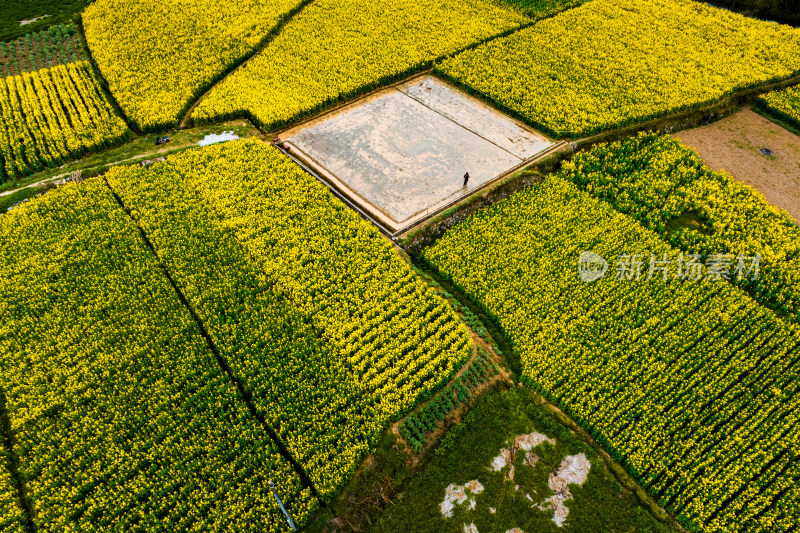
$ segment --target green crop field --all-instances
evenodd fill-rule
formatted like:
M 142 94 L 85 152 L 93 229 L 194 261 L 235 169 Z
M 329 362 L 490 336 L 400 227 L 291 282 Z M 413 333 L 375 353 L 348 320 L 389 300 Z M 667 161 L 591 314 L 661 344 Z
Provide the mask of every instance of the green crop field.
M 57 65 L 86 60 L 86 54 L 76 33 L 75 27 L 71 24 L 59 24 L 42 31 L 26 35 L 10 42 L 0 42 L 0 73 L 3 77 L 37 70 Z

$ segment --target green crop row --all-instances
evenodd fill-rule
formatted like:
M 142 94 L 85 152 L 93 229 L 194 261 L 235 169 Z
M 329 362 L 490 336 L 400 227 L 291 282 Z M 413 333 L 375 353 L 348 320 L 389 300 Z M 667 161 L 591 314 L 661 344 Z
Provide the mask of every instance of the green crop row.
M 87 60 L 86 55 L 76 33 L 75 27 L 71 24 L 59 24 L 40 32 L 28 34 L 10 42 L 0 42 L 0 76 L 4 77 L 29 72 L 62 64 Z
M 446 387 L 421 409 L 414 412 L 401 422 L 399 428 L 402 435 L 411 445 L 412 449 L 416 452 L 420 451 L 425 442 L 426 435 L 435 430 L 439 422 L 444 421 L 448 414 L 456 410 L 459 406 L 472 398 L 474 390 L 500 372 L 499 367 L 482 348 L 478 348 L 478 354 L 462 375 L 458 377 Z
M 796 436 L 800 428 L 800 329 L 753 302 L 747 294 L 723 280 L 693 280 L 679 274 L 681 253 L 635 221 L 557 176 L 550 176 L 539 184 L 475 214 L 448 231 L 437 243 L 423 251 L 423 259 L 495 317 L 523 363 L 523 380 L 566 410 L 624 465 L 663 506 L 674 512 L 691 531 L 791 531 L 800 524 L 800 490 L 796 482 L 800 467 Z M 579 258 L 590 250 L 607 264 L 604 277 L 585 283 L 579 275 Z M 648 279 L 650 262 L 666 255 L 674 262 Z M 641 277 L 632 276 L 636 256 L 642 261 Z M 602 260 L 594 258 L 595 270 L 583 271 L 600 275 Z

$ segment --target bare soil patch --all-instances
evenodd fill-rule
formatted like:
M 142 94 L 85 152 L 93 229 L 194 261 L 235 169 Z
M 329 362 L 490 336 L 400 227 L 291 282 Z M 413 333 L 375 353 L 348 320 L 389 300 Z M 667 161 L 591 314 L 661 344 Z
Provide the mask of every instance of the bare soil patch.
M 714 123 L 674 134 L 681 142 L 695 150 L 707 165 L 716 171 L 725 170 L 738 181 L 748 184 L 763 194 L 769 203 L 787 211 L 796 222 L 800 222 L 800 137 L 747 108 Z M 761 148 L 769 149 L 771 156 L 761 152 Z
M 540 134 L 433 76 L 423 75 L 392 86 L 280 133 L 280 138 L 293 156 L 311 167 L 393 233 L 420 221 L 549 149 L 555 143 Z

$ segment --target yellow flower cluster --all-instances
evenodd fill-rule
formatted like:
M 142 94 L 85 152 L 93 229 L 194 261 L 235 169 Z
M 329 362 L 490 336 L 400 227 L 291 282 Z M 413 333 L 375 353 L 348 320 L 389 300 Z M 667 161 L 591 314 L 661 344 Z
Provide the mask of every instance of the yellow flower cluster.
M 772 92 L 762 96 L 756 101 L 756 105 L 767 111 L 788 122 L 794 126 L 800 129 L 800 84 L 780 91 Z
M 759 302 L 785 314 L 791 319 L 800 322 L 800 229 L 786 213 L 769 204 L 761 194 L 747 185 L 737 182 L 728 174 L 715 172 L 708 168 L 694 152 L 671 137 L 640 133 L 638 137 L 609 144 L 602 144 L 580 153 L 563 165 L 560 177 L 570 180 L 600 199 L 608 202 L 618 210 L 633 217 L 680 249 L 705 255 L 716 253 L 761 255 L 758 279 L 743 279 L 741 285 L 750 289 Z
M 280 19 L 301 4 L 303 0 L 198 0 L 175 2 L 157 2 L 149 0 L 97 0 L 88 6 L 82 16 L 88 46 L 112 93 L 130 120 L 142 130 L 153 131 L 176 125 L 193 100 L 244 57 L 253 51 Z
M 518 27 L 527 20 L 524 16 L 494 3 L 471 0 L 316 0 L 287 24 L 273 42 L 246 64 L 214 88 L 195 108 L 191 117 L 200 124 L 238 117 L 248 117 L 265 129 L 275 129 L 337 102 L 345 101 L 360 93 L 402 77 L 440 57 L 452 54 L 472 44 Z
M 25 522 L 25 513 L 22 506 L 17 489 L 12 478 L 10 467 L 10 458 L 4 442 L 0 444 L 0 533 L 23 533 L 26 531 Z M 0 428 L 0 439 L 4 439 L 4 432 Z
M 102 91 L 88 62 L 82 61 L 0 79 L 0 182 L 26 176 L 47 167 L 58 165 L 69 159 L 78 157 L 90 150 L 106 147 L 125 139 L 130 132 L 122 119 L 117 116 Z
M 237 141 L 189 151 L 147 168 L 130 167 L 111 170 L 106 178 L 147 235 L 171 275 L 198 314 L 222 356 L 253 397 L 253 402 L 312 480 L 322 499 L 328 499 L 350 478 L 360 459 L 376 445 L 378 436 L 389 424 L 427 397 L 460 368 L 472 353 L 473 345 L 465 326 L 458 320 L 449 305 L 418 279 L 379 232 L 330 194 L 328 190 L 275 149 L 257 141 Z
M 265 482 L 274 479 L 295 519 L 305 522 L 318 505 L 261 424 L 251 414 L 231 380 L 217 362 L 196 325 L 136 228 L 101 179 L 94 179 L 80 184 L 66 185 L 0 217 L 0 310 L 0 366 L 16 453 L 34 509 L 35 530 L 42 532 L 136 531 L 187 531 L 288 532 L 288 527 Z
M 554 136 L 576 138 L 669 114 L 687 108 L 705 105 L 743 88 L 789 77 L 800 71 L 800 30 L 774 23 L 763 22 L 689 0 L 594 0 L 502 39 L 495 40 L 443 62 L 436 67 L 440 73 L 495 101 L 532 124 Z
M 423 252 L 423 258 L 485 308 L 509 336 L 523 363 L 523 379 L 561 405 L 597 438 L 668 509 L 674 512 L 691 531 L 789 531 L 800 523 L 800 494 L 794 489 L 799 472 L 797 437 L 800 426 L 800 330 L 753 302 L 745 293 L 725 282 L 692 281 L 657 275 L 647 281 L 649 259 L 668 253 L 674 261 L 679 253 L 637 222 L 554 175 L 544 182 L 477 213 L 447 232 L 437 243 Z M 578 257 L 588 249 L 608 260 L 609 270 L 603 278 L 587 284 L 578 277 Z M 645 254 L 644 274 L 640 280 L 616 279 L 621 254 Z

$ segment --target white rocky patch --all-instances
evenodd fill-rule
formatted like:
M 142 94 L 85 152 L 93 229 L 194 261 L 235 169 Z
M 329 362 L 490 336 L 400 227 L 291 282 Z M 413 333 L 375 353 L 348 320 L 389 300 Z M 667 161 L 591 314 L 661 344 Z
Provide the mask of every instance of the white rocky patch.
M 445 490 L 445 497 L 443 501 L 440 505 L 440 509 L 443 516 L 448 517 L 452 517 L 455 505 L 460 505 L 465 503 L 468 499 L 467 491 L 473 495 L 469 500 L 469 509 L 474 509 L 476 504 L 474 495 L 482 493 L 484 489 L 482 484 L 475 479 L 463 485 L 450 484 Z
M 573 497 L 569 490 L 569 485 L 583 485 L 587 479 L 592 464 L 583 453 L 565 457 L 558 468 L 549 475 L 548 486 L 555 493 L 541 503 L 531 506 L 544 510 L 552 509 L 554 511 L 553 520 L 558 527 L 563 527 L 570 510 L 563 503 Z M 540 433 L 535 432 L 516 436 L 512 442 L 507 441 L 508 448 L 501 448 L 499 454 L 492 460 L 490 470 L 498 472 L 509 466 L 505 479 L 508 483 L 514 480 L 514 462 L 516 453 L 521 450 L 525 452 L 524 465 L 534 467 L 541 458 L 530 450 L 546 442 L 555 445 L 554 440 Z M 445 497 L 440 507 L 443 516 L 452 518 L 455 505 L 467 504 L 468 509 L 472 510 L 476 508 L 476 501 L 474 496 L 483 492 L 484 486 L 475 479 L 463 485 L 452 484 L 445 489 Z M 473 524 L 463 524 L 463 533 L 478 533 L 477 527 Z M 504 533 L 524 533 L 520 528 L 512 528 Z M 536 501 L 529 493 L 522 491 L 525 498 L 531 502 Z M 495 515 L 497 510 L 489 506 L 489 512 Z M 520 485 L 514 485 L 515 492 L 521 489 Z
M 539 505 L 539 508 L 543 510 L 550 508 L 554 510 L 553 521 L 561 528 L 570 510 L 564 505 L 564 501 L 572 497 L 568 487 L 569 484 L 582 485 L 587 479 L 591 464 L 583 453 L 575 455 L 568 456 L 563 460 L 558 469 L 550 474 L 548 481 L 548 487 L 556 493 L 545 501 L 545 505 Z
M 540 445 L 545 442 L 555 445 L 555 441 L 540 433 L 534 432 L 529 434 L 520 435 L 515 438 L 514 442 L 517 448 L 525 451 L 529 451 L 533 448 Z
M 495 471 L 499 471 L 509 464 L 511 457 L 511 451 L 506 448 L 502 448 L 499 455 L 492 460 L 492 469 Z
M 522 450 L 526 452 L 526 456 L 525 463 L 532 467 L 539 458 L 534 454 L 529 451 L 547 441 L 555 446 L 555 441 L 540 433 L 534 432 L 528 434 L 518 435 L 514 440 L 510 448 L 501 448 L 499 455 L 492 460 L 492 471 L 499 471 L 507 466 L 511 467 L 506 475 L 506 480 L 510 481 L 514 479 L 515 471 L 514 460 L 517 451 Z

